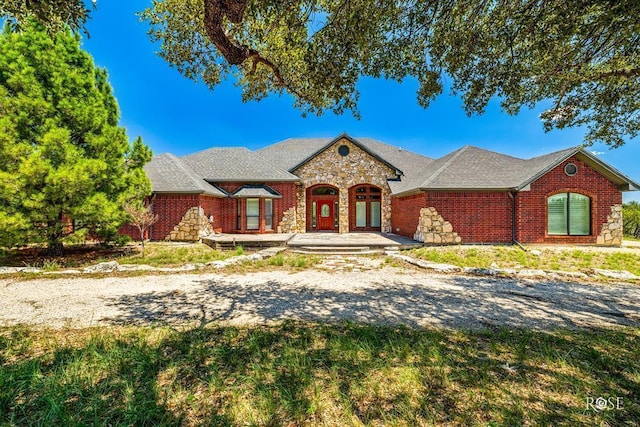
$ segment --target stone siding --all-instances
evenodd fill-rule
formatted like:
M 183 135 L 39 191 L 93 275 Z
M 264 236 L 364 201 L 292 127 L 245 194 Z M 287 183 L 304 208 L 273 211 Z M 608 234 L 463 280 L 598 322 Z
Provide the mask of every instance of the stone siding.
M 359 184 L 370 184 L 381 188 L 381 232 L 391 232 L 391 204 L 390 189 L 386 178 L 395 178 L 395 171 L 348 140 L 344 138 L 337 141 L 327 149 L 293 172 L 301 178 L 303 186 L 299 187 L 296 210 L 296 232 L 306 232 L 306 188 L 319 184 L 327 184 L 339 188 L 339 233 L 349 233 L 349 188 Z M 342 144 L 350 148 L 348 156 L 342 156 L 338 153 L 338 149 Z
M 213 229 L 208 219 L 204 214 L 204 210 L 200 207 L 196 206 L 189 209 L 185 214 L 182 219 L 165 238 L 165 240 L 178 241 L 196 241 L 203 237 L 212 233 Z
M 619 246 L 622 244 L 623 236 L 623 225 L 622 204 L 617 204 L 611 207 L 611 212 L 607 217 L 607 222 L 602 225 L 601 231 L 597 238 L 597 244 L 602 245 Z
M 297 225 L 296 208 L 292 207 L 284 212 L 283 216 L 279 223 L 277 230 L 278 233 L 295 233 L 299 232 Z
M 435 208 L 430 207 L 420 209 L 420 215 L 416 232 L 413 237 L 415 241 L 432 244 L 458 244 L 462 243 L 462 239 L 457 233 L 453 231 L 453 225 L 442 217 Z

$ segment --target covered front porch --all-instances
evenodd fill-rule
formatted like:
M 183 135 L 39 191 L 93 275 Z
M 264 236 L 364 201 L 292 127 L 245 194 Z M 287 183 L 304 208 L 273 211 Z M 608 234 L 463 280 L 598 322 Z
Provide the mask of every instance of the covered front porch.
M 348 251 L 355 252 L 381 252 L 387 249 L 407 249 L 424 246 L 423 244 L 409 238 L 389 233 L 373 232 L 345 233 L 327 233 L 316 232 L 310 233 L 256 234 L 213 234 L 203 238 L 202 242 L 215 249 L 229 249 L 241 246 L 246 249 L 255 249 L 278 246 L 306 252 L 324 252 L 328 253 Z

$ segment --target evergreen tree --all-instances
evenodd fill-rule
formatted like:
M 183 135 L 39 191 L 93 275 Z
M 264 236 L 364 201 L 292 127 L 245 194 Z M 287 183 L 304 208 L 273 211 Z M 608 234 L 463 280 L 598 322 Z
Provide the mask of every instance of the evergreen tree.
M 131 145 L 124 129 L 118 126 L 119 111 L 104 69 L 96 68 L 90 55 L 80 48 L 80 38 L 69 31 L 62 31 L 50 36 L 44 27 L 34 22 L 26 22 L 20 32 L 11 32 L 8 25 L 0 36 L 0 231 L 0 246 L 47 241 L 50 253 L 59 254 L 63 251 L 62 240 L 70 231 L 68 224 L 71 219 L 103 237 L 112 236 L 127 218 L 122 206 L 129 200 L 140 199 L 150 192 L 150 184 L 142 168 L 150 159 L 152 153 L 139 138 Z

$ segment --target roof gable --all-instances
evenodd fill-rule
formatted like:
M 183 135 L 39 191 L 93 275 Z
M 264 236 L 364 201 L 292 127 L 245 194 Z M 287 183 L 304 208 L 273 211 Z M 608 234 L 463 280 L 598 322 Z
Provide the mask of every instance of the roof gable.
M 396 175 L 400 176 L 404 174 L 399 168 L 393 165 L 361 143 L 356 139 L 351 137 L 345 133 L 344 133 L 332 140 L 319 150 L 313 153 L 291 168 L 289 172 L 293 172 L 309 162 L 314 158 L 321 154 L 334 145 L 345 139 L 388 167 L 396 171 Z
M 574 156 L 584 162 L 590 167 L 617 185 L 620 191 L 635 191 L 640 190 L 640 185 L 607 163 L 601 160 L 587 150 L 582 146 L 564 150 L 529 160 L 537 166 L 537 173 L 523 181 L 517 188 L 522 189 L 537 180 L 566 160 Z

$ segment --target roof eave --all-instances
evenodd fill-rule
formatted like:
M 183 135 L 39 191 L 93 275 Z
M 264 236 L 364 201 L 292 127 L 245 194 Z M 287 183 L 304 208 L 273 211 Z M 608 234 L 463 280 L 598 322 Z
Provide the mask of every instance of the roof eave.
M 391 195 L 393 197 L 404 197 L 414 195 L 423 192 L 422 190 L 415 188 L 414 189 L 404 190 L 396 193 L 392 192 Z
M 408 196 L 425 192 L 509 192 L 516 191 L 516 188 L 512 187 L 419 187 L 401 191 L 396 193 L 392 193 L 392 196 L 397 197 L 401 197 Z
M 219 198 L 223 198 L 227 197 L 226 195 L 217 193 L 209 192 L 202 190 L 152 190 L 152 194 L 202 194 Z
M 445 192 L 462 192 L 466 191 L 471 192 L 505 192 L 516 191 L 516 188 L 512 187 L 505 187 L 501 186 L 499 187 L 485 186 L 483 187 L 422 187 L 418 190 L 426 192 L 432 191 Z
M 582 149 L 578 153 L 588 158 L 602 168 L 607 172 L 612 175 L 619 179 L 622 183 L 618 184 L 619 191 L 636 191 L 640 190 L 640 185 L 607 163 L 601 160 L 591 153 L 586 150 Z
M 232 178 L 225 178 L 221 179 L 217 178 L 214 179 L 210 178 L 204 178 L 205 181 L 213 185 L 215 183 L 259 183 L 272 182 L 270 183 L 279 182 L 301 182 L 300 178 L 296 177 L 295 179 L 291 178 L 283 179 L 264 179 Z

